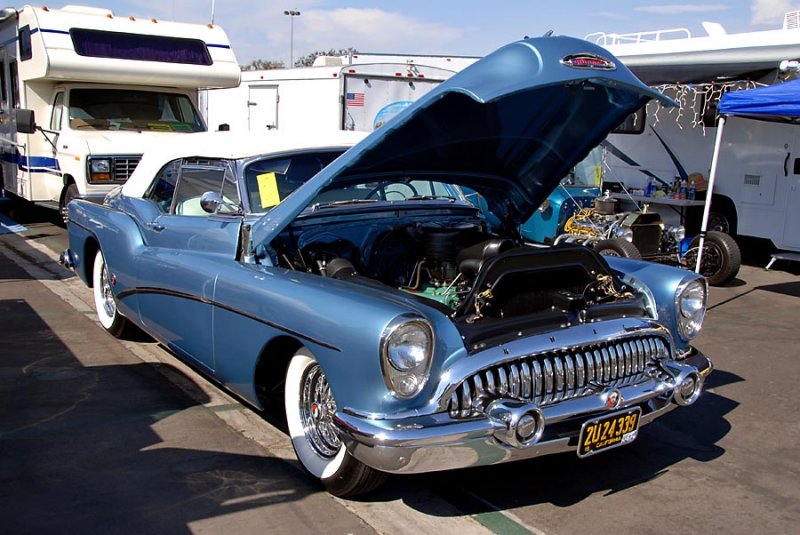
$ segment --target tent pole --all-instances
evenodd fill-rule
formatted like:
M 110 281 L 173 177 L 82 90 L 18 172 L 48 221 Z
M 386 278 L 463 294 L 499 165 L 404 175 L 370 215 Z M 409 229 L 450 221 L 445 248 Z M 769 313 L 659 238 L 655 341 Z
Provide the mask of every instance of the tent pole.
M 721 142 L 726 118 L 723 114 L 719 120 L 716 136 L 710 172 L 709 181 L 706 194 L 706 198 L 700 232 L 700 238 L 695 271 L 699 274 L 700 270 L 708 221 L 710 214 L 710 208 L 715 180 L 716 176 Z

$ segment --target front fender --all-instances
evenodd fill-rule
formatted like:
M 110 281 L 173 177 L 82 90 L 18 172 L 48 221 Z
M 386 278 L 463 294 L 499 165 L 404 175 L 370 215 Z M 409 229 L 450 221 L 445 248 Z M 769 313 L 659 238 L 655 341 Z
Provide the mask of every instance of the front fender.
M 308 347 L 324 369 L 339 409 L 349 408 L 362 413 L 389 413 L 412 410 L 427 404 L 437 382 L 433 378 L 451 356 L 465 349 L 456 328 L 444 314 L 389 289 L 385 291 L 355 282 L 335 279 L 273 267 L 239 264 L 232 269 L 222 269 L 215 288 L 215 300 L 220 304 L 215 311 L 216 345 L 224 359 L 216 358 L 217 372 L 226 383 L 241 384 L 247 379 L 251 381 L 255 371 L 255 358 L 270 341 L 281 336 L 289 336 Z M 386 386 L 381 366 L 380 343 L 383 332 L 392 320 L 404 314 L 425 318 L 431 323 L 435 338 L 431 378 L 421 393 L 408 401 L 395 398 Z M 265 353 L 262 358 L 277 358 Z
M 609 266 L 624 280 L 635 286 L 637 281 L 646 286 L 646 290 L 654 304 L 657 319 L 672 331 L 677 350 L 686 351 L 690 346 L 689 342 L 683 340 L 679 334 L 678 318 L 675 300 L 678 289 L 683 285 L 694 279 L 704 279 L 701 275 L 687 270 L 667 265 L 650 262 L 619 257 L 606 257 Z

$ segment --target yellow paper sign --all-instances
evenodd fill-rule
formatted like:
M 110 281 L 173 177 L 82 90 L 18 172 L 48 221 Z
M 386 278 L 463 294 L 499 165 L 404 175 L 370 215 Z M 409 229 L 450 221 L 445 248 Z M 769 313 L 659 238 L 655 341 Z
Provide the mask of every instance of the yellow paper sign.
M 261 174 L 256 177 L 261 201 L 261 208 L 267 208 L 278 205 L 281 201 L 278 190 L 275 172 L 270 172 L 268 173 Z

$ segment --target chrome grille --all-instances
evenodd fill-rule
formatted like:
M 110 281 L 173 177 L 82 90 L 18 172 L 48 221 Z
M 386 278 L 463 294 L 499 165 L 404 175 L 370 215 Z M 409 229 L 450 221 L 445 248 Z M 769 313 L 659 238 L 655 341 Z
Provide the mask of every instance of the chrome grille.
M 474 374 L 461 383 L 451 394 L 448 410 L 451 417 L 464 418 L 471 416 L 477 403 L 483 403 L 500 398 L 512 398 L 544 405 L 593 393 L 590 383 L 612 384 L 618 386 L 634 383 L 641 379 L 653 360 L 670 357 L 669 343 L 659 336 L 640 336 L 628 339 L 546 352 L 522 357 L 492 366 Z
M 130 156 L 126 157 L 113 157 L 113 180 L 121 182 L 127 181 L 135 169 L 141 159 L 141 156 Z

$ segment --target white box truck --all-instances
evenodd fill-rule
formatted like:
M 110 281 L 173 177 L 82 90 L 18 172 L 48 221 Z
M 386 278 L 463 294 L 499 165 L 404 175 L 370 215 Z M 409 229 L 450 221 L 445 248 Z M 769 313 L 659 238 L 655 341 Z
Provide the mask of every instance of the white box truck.
M 243 72 L 240 87 L 210 90 L 202 93 L 208 125 L 213 129 L 228 129 L 234 132 L 260 132 L 273 129 L 294 130 L 307 128 L 337 130 L 372 131 L 429 91 L 439 83 L 453 75 L 455 71 L 447 69 L 407 63 L 385 63 L 344 65 L 341 58 L 323 57 L 317 59 L 316 66 L 290 69 L 279 69 Z
M 6 8 L 0 12 L 0 137 L 2 184 L 6 193 L 62 210 L 71 199 L 78 197 L 100 202 L 112 188 L 128 179 L 147 145 L 207 129 L 197 106 L 199 88 L 237 86 L 241 72 L 225 32 L 216 26 L 114 16 L 110 10 L 77 6 L 52 9 L 26 6 L 20 9 Z

